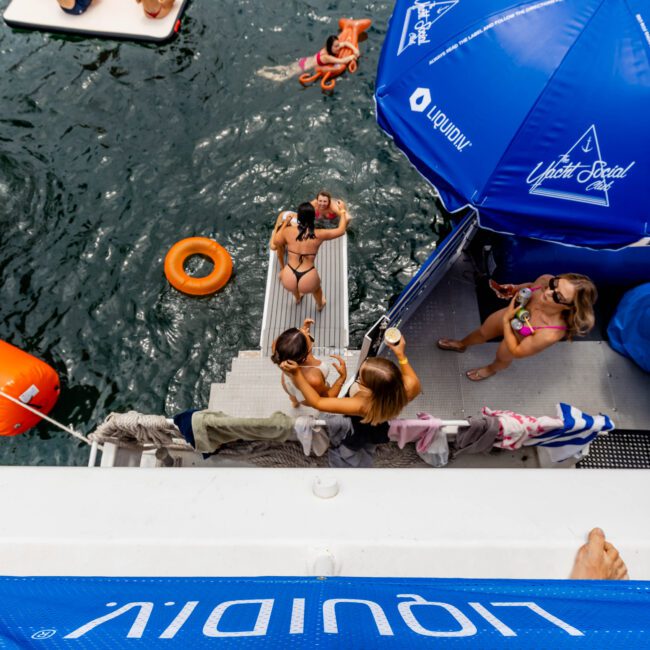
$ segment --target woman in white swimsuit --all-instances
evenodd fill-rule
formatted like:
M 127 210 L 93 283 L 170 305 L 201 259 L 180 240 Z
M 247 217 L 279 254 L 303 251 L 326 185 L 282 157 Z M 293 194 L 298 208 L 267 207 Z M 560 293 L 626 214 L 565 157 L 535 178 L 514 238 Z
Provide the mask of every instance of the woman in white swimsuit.
M 286 361 L 293 361 L 301 368 L 308 383 L 320 396 L 333 397 L 337 396 L 347 377 L 346 364 L 340 355 L 331 355 L 336 361 L 330 365 L 327 361 L 322 361 L 315 357 L 312 352 L 314 340 L 310 332 L 311 325 L 315 322 L 311 319 L 305 319 L 302 328 L 291 328 L 282 333 L 273 343 L 271 360 L 278 365 Z M 281 379 L 282 386 L 289 396 L 293 407 L 297 408 L 304 400 L 302 393 L 297 389 L 292 381 L 283 372 Z M 327 382 L 332 366 L 339 375 L 331 386 Z

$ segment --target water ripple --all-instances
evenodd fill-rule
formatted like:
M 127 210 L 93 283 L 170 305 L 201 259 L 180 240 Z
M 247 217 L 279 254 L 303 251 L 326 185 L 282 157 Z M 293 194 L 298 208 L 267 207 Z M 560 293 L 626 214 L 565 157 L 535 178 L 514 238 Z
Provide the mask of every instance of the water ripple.
M 0 48 L 6 73 L 0 81 L 0 143 L 0 337 L 45 359 L 61 374 L 63 393 L 53 415 L 87 433 L 111 411 L 173 412 L 207 404 L 211 382 L 223 381 L 237 350 L 258 347 L 266 272 L 266 247 L 275 215 L 326 188 L 348 201 L 353 218 L 349 239 L 350 343 L 358 345 L 365 330 L 384 311 L 390 297 L 400 291 L 435 244 L 431 225 L 437 214 L 431 190 L 375 124 L 372 94 L 375 70 L 392 3 L 328 3 L 318 0 L 281 6 L 252 0 L 190 3 L 179 38 L 163 46 L 1 30 Z M 277 84 L 254 74 L 262 66 L 289 63 L 318 49 L 342 15 L 371 16 L 374 21 L 357 74 L 340 80 L 332 97 L 293 81 Z M 163 259 L 174 241 L 194 235 L 214 237 L 232 253 L 236 273 L 220 294 L 203 298 L 188 297 L 170 288 L 163 274 Z M 1 441 L 0 463 L 84 464 L 87 452 L 45 423 L 21 437 Z

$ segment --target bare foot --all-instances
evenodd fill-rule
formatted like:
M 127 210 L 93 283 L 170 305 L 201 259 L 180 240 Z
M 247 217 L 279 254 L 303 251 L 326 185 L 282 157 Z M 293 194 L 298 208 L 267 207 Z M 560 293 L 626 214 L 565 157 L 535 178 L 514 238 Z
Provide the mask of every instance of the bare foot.
M 620 580 L 629 579 L 627 568 L 615 547 L 606 540 L 604 532 L 599 528 L 595 528 L 590 531 L 587 542 L 578 551 L 570 577 L 571 579 L 582 580 L 592 579 L 603 580 Z
M 466 347 L 460 341 L 444 338 L 442 338 L 437 341 L 437 346 L 441 349 L 447 351 L 453 351 L 461 353 L 465 351 Z
M 467 378 L 475 382 L 484 380 L 496 374 L 496 371 L 492 370 L 488 367 L 481 367 L 483 368 L 474 369 L 467 371 L 466 374 Z
M 317 304 L 317 306 L 316 308 L 318 312 L 321 312 L 323 310 L 327 303 L 326 299 L 323 299 L 321 305 Z

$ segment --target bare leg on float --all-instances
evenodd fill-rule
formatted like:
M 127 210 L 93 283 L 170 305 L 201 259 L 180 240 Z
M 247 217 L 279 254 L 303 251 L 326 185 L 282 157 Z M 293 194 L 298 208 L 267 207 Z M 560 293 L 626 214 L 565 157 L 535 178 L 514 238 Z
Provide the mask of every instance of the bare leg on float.
M 590 531 L 587 542 L 578 551 L 571 574 L 569 579 L 582 580 L 594 579 L 599 580 L 622 580 L 629 579 L 627 568 L 618 551 L 611 543 L 606 540 L 604 532 L 599 528 L 595 528 Z

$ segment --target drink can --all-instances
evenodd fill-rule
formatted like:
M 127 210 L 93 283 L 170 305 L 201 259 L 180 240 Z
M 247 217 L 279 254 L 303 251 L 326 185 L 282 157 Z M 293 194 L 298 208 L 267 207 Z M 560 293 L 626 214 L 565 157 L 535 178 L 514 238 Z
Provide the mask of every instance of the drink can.
M 521 330 L 524 325 L 522 321 L 517 318 L 513 318 L 511 321 L 511 327 L 514 331 L 519 332 L 517 331 Z
M 520 289 L 517 294 L 516 303 L 523 307 L 531 299 L 532 293 L 531 289 L 527 287 L 523 287 L 525 288 Z
M 391 327 L 385 330 L 384 336 L 384 340 L 388 343 L 392 345 L 396 345 L 401 339 L 401 333 L 399 329 L 395 327 Z
M 515 312 L 515 317 L 521 321 L 525 321 L 529 319 L 530 319 L 530 312 L 524 308 L 522 307 Z

